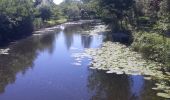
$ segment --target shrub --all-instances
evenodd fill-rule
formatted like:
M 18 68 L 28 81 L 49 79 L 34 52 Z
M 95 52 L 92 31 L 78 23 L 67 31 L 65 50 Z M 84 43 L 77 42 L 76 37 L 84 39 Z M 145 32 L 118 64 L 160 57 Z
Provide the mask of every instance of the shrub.
M 169 53 L 170 47 L 170 38 L 164 37 L 163 36 L 156 33 L 139 32 L 135 32 L 137 33 L 134 33 L 134 41 L 132 45 L 133 49 L 142 53 L 144 57 L 148 58 L 152 60 L 154 60 L 158 62 L 160 62 L 166 65 L 166 66 L 170 66 L 170 51 Z

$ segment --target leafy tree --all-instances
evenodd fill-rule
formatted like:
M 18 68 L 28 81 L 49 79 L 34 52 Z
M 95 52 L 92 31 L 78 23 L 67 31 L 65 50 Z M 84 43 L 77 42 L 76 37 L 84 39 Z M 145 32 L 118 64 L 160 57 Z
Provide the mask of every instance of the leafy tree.
M 33 27 L 32 23 L 33 19 L 33 4 L 32 0 L 0 0 L 0 40 L 10 40 L 12 38 L 17 38 L 25 34 L 25 32 L 28 33 L 32 31 Z
M 50 19 L 50 18 L 52 14 L 51 8 L 48 6 L 41 6 L 39 9 L 40 13 L 40 17 L 41 17 L 43 21 Z
M 79 19 L 80 11 L 81 7 L 79 6 L 81 6 L 81 2 L 80 1 L 72 0 L 65 0 L 60 6 L 62 9 L 62 11 L 64 14 L 65 15 L 70 19 Z
M 117 30 L 122 30 L 124 29 L 123 24 L 126 24 L 122 22 L 128 22 L 124 20 L 128 20 L 129 17 L 127 17 L 131 15 L 128 15 L 131 8 L 132 9 L 134 2 L 134 0 L 101 0 L 99 1 L 100 7 L 102 7 L 103 13 L 102 17 L 103 16 L 110 16 L 109 19 L 109 20 L 113 20 L 111 22 L 115 24 L 114 27 L 115 25 Z

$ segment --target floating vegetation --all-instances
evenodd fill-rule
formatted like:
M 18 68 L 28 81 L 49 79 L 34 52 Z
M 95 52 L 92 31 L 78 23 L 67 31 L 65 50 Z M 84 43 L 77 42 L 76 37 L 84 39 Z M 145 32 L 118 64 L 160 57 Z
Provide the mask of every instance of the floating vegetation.
M 9 50 L 11 49 L 8 48 L 6 49 L 0 49 L 0 55 L 3 54 L 4 55 L 8 55 L 9 54 Z
M 104 43 L 103 43 L 101 48 L 95 49 L 86 49 L 85 52 L 92 57 L 93 61 L 91 64 L 90 69 L 96 69 L 103 70 L 107 70 L 106 73 L 124 74 L 131 75 L 142 75 L 147 76 L 143 78 L 146 80 L 150 80 L 154 79 L 158 81 L 160 81 L 160 83 L 164 83 L 164 80 L 170 82 L 170 76 L 169 72 L 164 72 L 167 74 L 163 74 L 163 73 L 161 70 L 162 64 L 149 60 L 145 60 L 142 56 L 142 55 L 138 53 L 131 50 L 131 48 L 119 43 L 108 42 Z M 158 90 L 156 91 L 160 90 L 164 92 L 162 93 L 157 93 L 158 96 L 166 98 L 170 98 L 170 87 L 167 85 L 169 84 L 156 84 L 157 87 L 151 89 Z
M 161 64 L 160 64 L 156 62 L 151 61 L 147 61 L 144 59 L 143 59 L 141 55 L 136 52 L 133 51 L 129 48 L 124 45 L 117 43 L 107 42 L 103 44 L 101 48 L 97 49 L 88 49 L 87 48 L 86 53 L 92 56 L 93 60 L 92 66 L 98 68 L 98 69 L 107 68 L 110 72 L 108 73 L 117 73 L 121 74 L 123 73 L 133 75 L 145 75 L 156 76 L 160 78 L 164 77 L 163 73 L 157 69 L 161 69 Z
M 165 98 L 170 99 L 170 94 L 164 93 L 157 93 L 157 97 L 158 96 Z
M 94 35 L 98 35 L 98 33 L 109 31 L 108 29 L 107 31 L 107 26 L 105 25 L 98 25 L 94 27 L 94 29 L 87 31 L 83 31 L 85 32 L 84 35 L 90 35 L 90 36 Z
M 157 92 L 157 96 L 159 96 L 165 98 L 169 98 L 170 100 L 170 86 L 167 86 L 169 85 L 165 82 L 167 81 L 161 81 L 161 82 L 154 84 L 157 86 L 151 89 L 158 91 L 162 91 L 158 93 Z
M 151 80 L 153 78 L 149 77 L 144 77 L 145 80 Z

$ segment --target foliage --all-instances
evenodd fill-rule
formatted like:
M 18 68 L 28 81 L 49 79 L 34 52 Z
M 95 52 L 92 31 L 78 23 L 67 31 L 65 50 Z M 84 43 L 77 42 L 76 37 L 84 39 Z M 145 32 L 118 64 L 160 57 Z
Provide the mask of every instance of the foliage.
M 60 24 L 66 22 L 68 20 L 64 18 L 61 18 L 58 20 L 51 19 L 47 21 L 46 22 L 47 27 L 57 25 L 55 24 Z
M 17 35 L 23 35 L 23 32 L 25 35 L 25 32 L 31 32 L 32 30 L 32 25 L 33 17 L 32 12 L 33 14 L 33 7 L 32 9 L 33 3 L 31 0 L 0 0 L 0 40 L 7 40 L 11 38 L 17 38 Z M 28 27 L 27 28 L 23 30 L 24 27 Z
M 6 42 L 23 37 L 23 36 L 31 34 L 33 30 L 40 28 L 45 24 L 47 24 L 43 22 L 52 19 L 58 20 L 62 16 L 63 16 L 59 7 L 53 3 L 45 4 L 42 3 L 42 0 L 4 0 L 0 0 L 0 41 Z
M 169 53 L 170 47 L 170 39 L 166 37 L 163 37 L 163 36 L 156 33 L 152 33 L 144 32 L 140 31 L 142 32 L 138 32 L 134 33 L 134 37 L 135 39 L 132 45 L 132 46 L 134 49 L 135 50 L 141 52 L 145 57 L 155 61 L 160 62 L 164 64 L 168 64 L 165 66 L 170 66 L 170 64 L 167 63 L 170 62 L 169 56 L 170 58 L 170 51 Z
M 65 0 L 60 6 L 62 10 L 62 11 L 64 14 L 66 16 L 70 19 L 79 19 L 80 15 L 80 11 L 81 7 L 80 9 L 81 2 L 72 0 Z
M 52 12 L 49 6 L 42 6 L 39 8 L 40 16 L 41 17 L 43 21 L 50 19 L 50 18 L 52 14 Z
M 34 26 L 34 29 L 39 29 L 43 26 L 43 22 L 41 18 L 35 18 L 33 22 Z

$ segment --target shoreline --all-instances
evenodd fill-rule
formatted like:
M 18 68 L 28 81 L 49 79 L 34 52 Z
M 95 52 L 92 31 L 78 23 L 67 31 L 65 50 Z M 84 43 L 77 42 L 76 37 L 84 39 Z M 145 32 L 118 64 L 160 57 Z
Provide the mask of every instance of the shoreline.
M 42 28 L 35 30 L 32 32 L 30 33 L 32 34 L 27 35 L 27 34 L 23 36 L 20 37 L 20 38 L 7 41 L 4 42 L 4 41 L 1 42 L 0 47 L 0 48 L 4 48 L 10 45 L 11 44 L 26 38 L 34 35 L 41 35 L 46 32 L 53 32 L 57 29 L 62 28 L 60 26 L 64 25 L 66 23 L 75 24 L 73 23 L 83 24 L 87 23 L 94 22 L 97 20 L 95 19 L 93 20 L 81 20 L 77 21 L 69 22 L 68 21 L 54 25 L 48 27 Z

